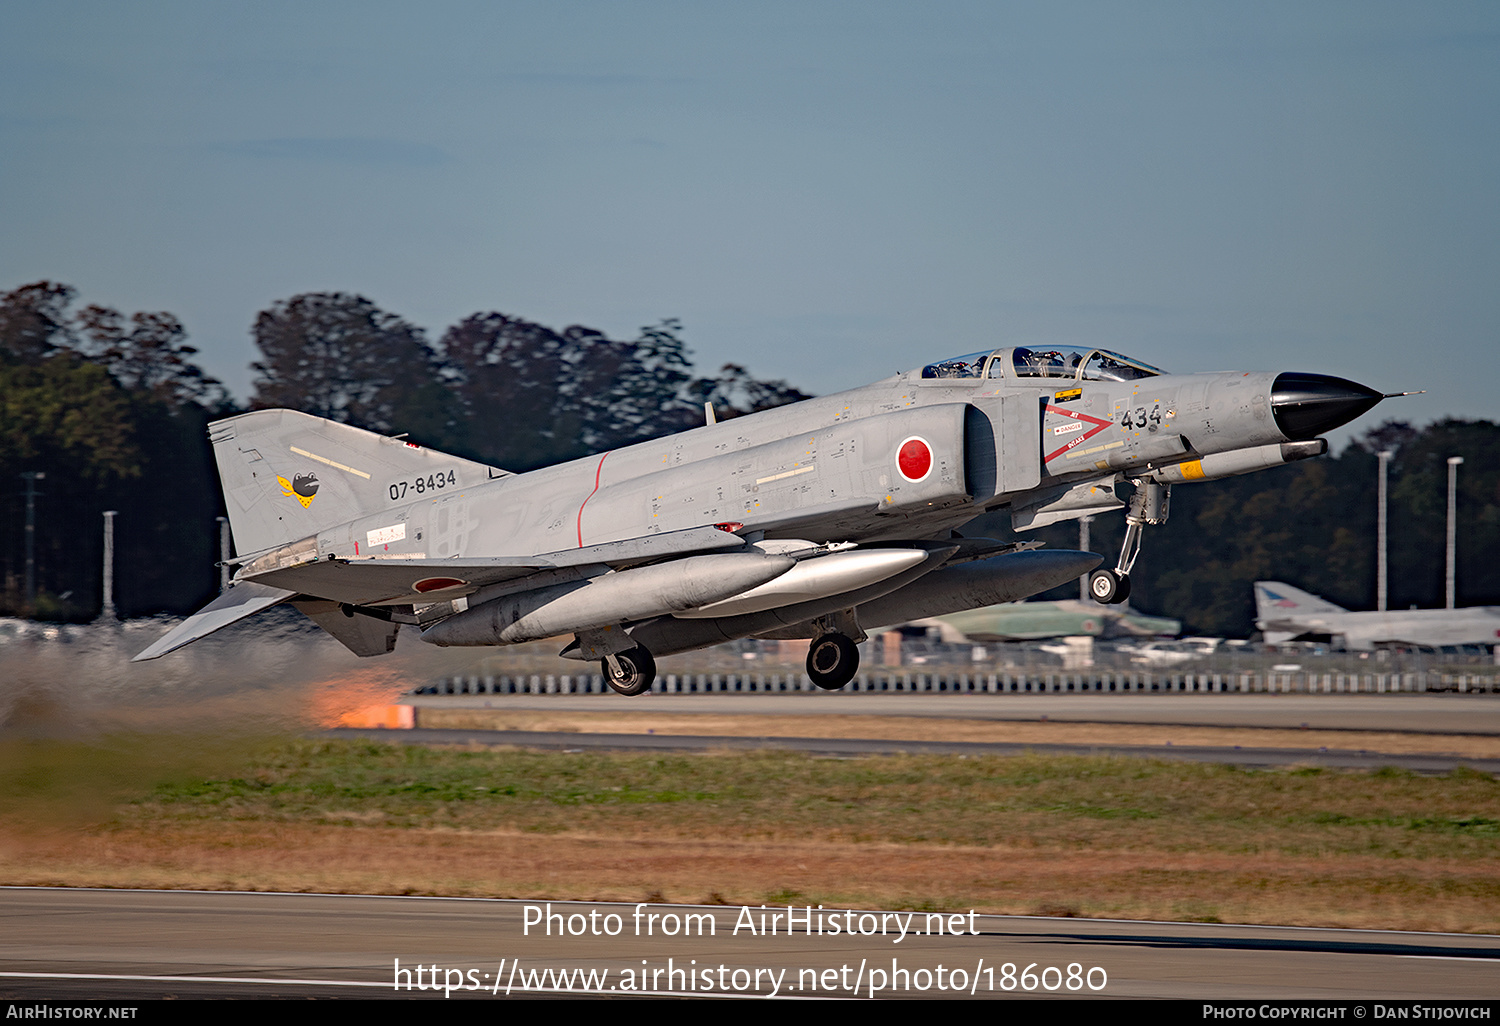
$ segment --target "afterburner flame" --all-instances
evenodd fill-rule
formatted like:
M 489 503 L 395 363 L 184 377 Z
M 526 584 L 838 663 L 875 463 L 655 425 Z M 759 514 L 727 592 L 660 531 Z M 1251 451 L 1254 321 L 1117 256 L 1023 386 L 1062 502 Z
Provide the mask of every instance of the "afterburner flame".
M 413 726 L 413 712 L 410 706 L 393 703 L 392 699 L 403 690 L 400 678 L 388 668 L 361 666 L 318 681 L 312 685 L 308 699 L 308 716 L 317 725 L 325 728 L 344 727 L 408 729 Z
M 415 724 L 414 707 L 407 705 L 392 704 L 369 706 L 343 713 L 334 726 L 358 728 L 411 729 Z

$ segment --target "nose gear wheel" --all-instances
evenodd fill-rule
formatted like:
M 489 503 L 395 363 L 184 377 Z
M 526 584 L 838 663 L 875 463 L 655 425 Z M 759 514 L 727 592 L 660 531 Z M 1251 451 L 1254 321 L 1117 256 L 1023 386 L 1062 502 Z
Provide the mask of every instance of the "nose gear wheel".
M 1113 570 L 1097 569 L 1091 575 L 1089 581 L 1089 591 L 1092 598 L 1102 604 L 1117 604 L 1125 602 L 1130 592 L 1130 578 Z

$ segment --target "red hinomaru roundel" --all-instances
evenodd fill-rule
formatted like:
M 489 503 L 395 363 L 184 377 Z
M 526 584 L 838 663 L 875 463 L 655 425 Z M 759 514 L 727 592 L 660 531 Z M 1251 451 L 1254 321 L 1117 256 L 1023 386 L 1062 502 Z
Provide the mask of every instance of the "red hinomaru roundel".
M 467 585 L 467 581 L 449 577 L 432 577 L 417 581 L 413 586 L 414 591 L 423 594 Z
M 904 478 L 912 482 L 919 482 L 927 477 L 931 471 L 933 462 L 931 449 L 927 441 L 919 436 L 911 436 L 903 441 L 898 449 L 897 458 L 898 469 Z

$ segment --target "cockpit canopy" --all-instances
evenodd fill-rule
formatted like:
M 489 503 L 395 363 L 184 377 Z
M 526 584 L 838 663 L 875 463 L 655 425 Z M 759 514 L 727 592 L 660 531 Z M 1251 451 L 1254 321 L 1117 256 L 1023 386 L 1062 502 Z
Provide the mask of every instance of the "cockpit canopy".
M 1051 346 L 1033 348 L 1019 347 L 980 352 L 938 361 L 923 368 L 921 376 L 928 379 L 1043 378 L 1106 381 L 1125 381 L 1161 375 L 1161 370 L 1132 358 L 1106 350 Z

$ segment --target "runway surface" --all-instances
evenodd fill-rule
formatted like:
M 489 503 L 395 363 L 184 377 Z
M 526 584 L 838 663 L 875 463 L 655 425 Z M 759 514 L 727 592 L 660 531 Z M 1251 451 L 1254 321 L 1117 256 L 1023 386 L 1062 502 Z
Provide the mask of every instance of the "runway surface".
M 1446 736 L 1500 737 L 1500 694 L 1066 694 L 821 694 L 807 693 L 665 695 L 650 693 L 638 697 L 550 694 L 422 696 L 410 699 L 420 710 L 488 709 L 553 713 L 629 713 L 852 717 L 869 721 L 858 737 L 755 736 L 628 731 L 429 729 L 394 731 L 337 731 L 338 735 L 378 737 L 405 743 L 511 745 L 551 749 L 688 750 L 776 748 L 836 756 L 912 753 L 978 754 L 1099 754 L 1180 759 L 1263 767 L 1297 765 L 1368 769 L 1391 766 L 1422 773 L 1446 773 L 1461 765 L 1500 775 L 1500 758 L 1450 754 L 1441 740 Z M 1001 722 L 1231 728 L 1244 732 L 1227 744 L 1160 743 L 1039 743 L 888 739 L 879 723 L 888 716 Z M 1368 732 L 1432 737 L 1431 750 L 1418 753 L 1379 751 Z M 1297 747 L 1286 745 L 1286 734 L 1262 742 L 1257 732 L 1289 729 L 1319 731 L 1318 739 Z M 1340 733 L 1363 732 L 1363 739 L 1341 745 Z
M 437 898 L 255 893 L 0 888 L 0 997 L 21 1000 L 147 999 L 169 997 L 435 998 L 499 1000 L 526 996 L 703 996 L 805 998 L 858 997 L 1071 997 L 1278 1000 L 1487 1000 L 1500 996 L 1500 937 L 1239 926 L 909 913 L 865 913 L 816 908 L 787 935 L 784 907 L 633 905 Z

